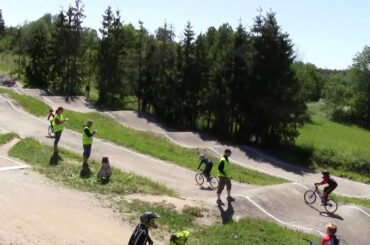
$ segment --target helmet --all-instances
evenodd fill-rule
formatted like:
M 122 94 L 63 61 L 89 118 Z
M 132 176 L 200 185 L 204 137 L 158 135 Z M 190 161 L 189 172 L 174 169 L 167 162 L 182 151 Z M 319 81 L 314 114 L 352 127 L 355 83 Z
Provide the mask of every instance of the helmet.
M 224 153 L 227 154 L 225 153 L 231 154 L 232 153 L 230 149 L 226 148 L 228 149 L 225 149 Z
M 140 219 L 141 223 L 142 223 L 153 228 L 157 228 L 157 225 L 155 223 L 155 219 L 160 217 L 159 216 L 159 215 L 153 212 L 144 212 L 140 217 Z
M 324 169 L 321 173 L 323 174 L 321 175 L 328 176 L 330 175 L 329 171 L 325 170 Z
M 199 159 L 202 160 L 206 158 L 204 154 L 200 154 Z

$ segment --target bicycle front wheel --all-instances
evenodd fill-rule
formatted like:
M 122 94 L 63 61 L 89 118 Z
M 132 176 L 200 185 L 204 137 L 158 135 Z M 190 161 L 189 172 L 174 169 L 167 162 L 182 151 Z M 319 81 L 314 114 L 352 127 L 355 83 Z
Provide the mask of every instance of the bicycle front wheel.
M 218 187 L 219 182 L 217 178 L 215 177 L 211 177 L 210 184 L 213 189 L 217 189 Z
M 332 213 L 336 212 L 337 208 L 338 210 L 338 205 L 336 201 L 334 200 L 329 199 L 328 198 L 327 203 L 324 207 L 325 209 L 328 213 Z
M 304 199 L 307 204 L 313 204 L 316 200 L 316 195 L 314 191 L 310 190 L 309 190 L 305 192 L 304 195 Z
M 202 174 L 201 173 L 197 173 L 195 176 L 196 183 L 199 185 L 202 185 L 204 182 L 204 178 Z

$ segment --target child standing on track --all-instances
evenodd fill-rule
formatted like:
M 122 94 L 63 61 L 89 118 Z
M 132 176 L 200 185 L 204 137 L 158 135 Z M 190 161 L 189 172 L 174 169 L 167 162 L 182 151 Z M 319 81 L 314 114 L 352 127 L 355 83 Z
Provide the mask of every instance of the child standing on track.
M 52 109 L 50 109 L 48 115 L 47 119 L 50 123 L 51 128 L 52 132 L 54 132 L 53 127 L 54 112 L 54 110 Z

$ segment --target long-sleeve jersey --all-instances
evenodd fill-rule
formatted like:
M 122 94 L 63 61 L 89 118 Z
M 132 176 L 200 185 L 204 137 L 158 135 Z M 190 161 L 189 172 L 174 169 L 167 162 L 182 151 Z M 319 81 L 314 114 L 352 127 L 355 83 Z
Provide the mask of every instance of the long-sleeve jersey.
M 330 186 L 335 186 L 337 185 L 336 181 L 332 178 L 327 176 L 324 176 L 322 180 L 319 184 L 321 185 L 324 184 L 328 184 Z
M 150 237 L 148 232 L 148 228 L 143 224 L 138 224 L 135 229 L 129 241 L 128 245 L 147 245 L 147 243 L 152 244 L 153 242 Z

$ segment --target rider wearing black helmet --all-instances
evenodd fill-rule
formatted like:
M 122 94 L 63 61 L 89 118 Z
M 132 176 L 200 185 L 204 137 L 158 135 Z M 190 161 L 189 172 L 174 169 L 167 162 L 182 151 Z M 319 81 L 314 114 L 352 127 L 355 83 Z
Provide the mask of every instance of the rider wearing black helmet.
M 200 162 L 197 169 L 199 170 L 204 163 L 205 167 L 202 173 L 203 173 L 203 174 L 206 178 L 209 183 L 210 179 L 210 173 L 213 167 L 213 165 L 212 161 L 207 158 L 204 154 L 201 154 L 199 158 L 200 158 Z
M 140 217 L 140 221 L 141 223 L 137 225 L 129 241 L 128 245 L 145 245 L 148 243 L 150 244 L 148 245 L 152 245 L 153 243 L 152 239 L 150 238 L 148 228 L 157 228 L 157 226 L 155 223 L 155 219 L 159 218 L 159 215 L 153 212 L 144 212 Z
M 330 175 L 329 171 L 325 170 L 321 172 L 323 176 L 322 178 L 323 178 L 321 182 L 317 183 L 315 183 L 315 185 L 319 185 L 328 184 L 328 186 L 324 188 L 323 197 L 324 195 L 323 201 L 322 199 L 322 204 L 325 205 L 327 201 L 329 194 L 337 187 L 337 183 Z

